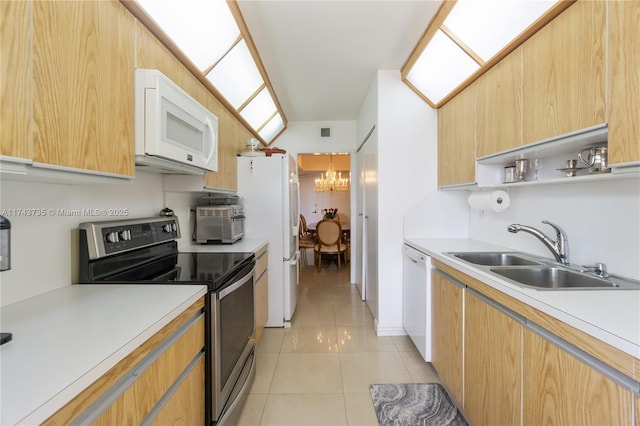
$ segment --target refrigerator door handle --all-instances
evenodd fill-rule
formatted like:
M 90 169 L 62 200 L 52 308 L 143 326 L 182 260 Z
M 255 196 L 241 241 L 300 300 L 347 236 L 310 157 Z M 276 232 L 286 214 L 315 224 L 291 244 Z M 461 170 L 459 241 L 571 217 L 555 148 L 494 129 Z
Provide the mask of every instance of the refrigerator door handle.
M 293 257 L 289 260 L 291 266 L 296 266 L 298 263 L 300 259 L 300 252 L 298 251 L 296 251 Z

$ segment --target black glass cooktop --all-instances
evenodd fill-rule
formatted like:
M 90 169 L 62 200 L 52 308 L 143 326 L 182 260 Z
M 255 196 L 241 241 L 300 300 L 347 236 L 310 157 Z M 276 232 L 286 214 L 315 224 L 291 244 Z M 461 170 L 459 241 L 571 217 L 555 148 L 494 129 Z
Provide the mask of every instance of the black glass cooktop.
M 216 290 L 252 262 L 254 257 L 253 253 L 189 253 L 175 252 L 167 254 L 155 251 L 141 250 L 127 255 L 101 259 L 90 263 L 87 277 L 81 277 L 81 282 L 98 283 L 157 284 L 207 284 L 211 290 Z

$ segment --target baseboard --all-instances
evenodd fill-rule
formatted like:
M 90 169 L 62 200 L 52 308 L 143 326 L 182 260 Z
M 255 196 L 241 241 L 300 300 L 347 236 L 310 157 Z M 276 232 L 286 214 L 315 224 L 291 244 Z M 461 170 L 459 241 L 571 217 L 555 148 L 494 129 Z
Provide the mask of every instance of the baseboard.
M 400 336 L 407 335 L 407 333 L 404 327 L 400 326 L 386 327 L 378 325 L 376 327 L 376 332 L 377 336 Z

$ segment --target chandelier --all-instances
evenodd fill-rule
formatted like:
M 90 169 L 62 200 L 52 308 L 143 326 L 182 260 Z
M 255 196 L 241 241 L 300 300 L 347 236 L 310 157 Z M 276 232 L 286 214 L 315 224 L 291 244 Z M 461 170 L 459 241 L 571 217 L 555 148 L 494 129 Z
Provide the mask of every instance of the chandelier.
M 341 172 L 336 172 L 333 167 L 332 156 L 330 156 L 329 168 L 325 173 L 321 173 L 321 177 L 315 179 L 315 192 L 322 192 L 347 191 L 350 189 L 350 183 L 349 178 L 344 178 L 341 176 Z

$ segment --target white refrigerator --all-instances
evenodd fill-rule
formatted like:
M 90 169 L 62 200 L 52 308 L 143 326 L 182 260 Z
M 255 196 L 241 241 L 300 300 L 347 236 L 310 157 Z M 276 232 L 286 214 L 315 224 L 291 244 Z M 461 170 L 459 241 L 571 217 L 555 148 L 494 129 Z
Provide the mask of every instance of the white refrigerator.
M 241 197 L 245 212 L 245 236 L 251 238 L 263 238 L 269 241 L 268 252 L 269 259 L 268 268 L 268 314 L 267 327 L 279 327 L 288 326 L 295 311 L 297 300 L 299 277 L 298 263 L 300 255 L 298 244 L 299 206 L 299 185 L 296 161 L 288 154 L 274 154 L 269 157 L 237 157 L 238 180 L 238 195 Z

